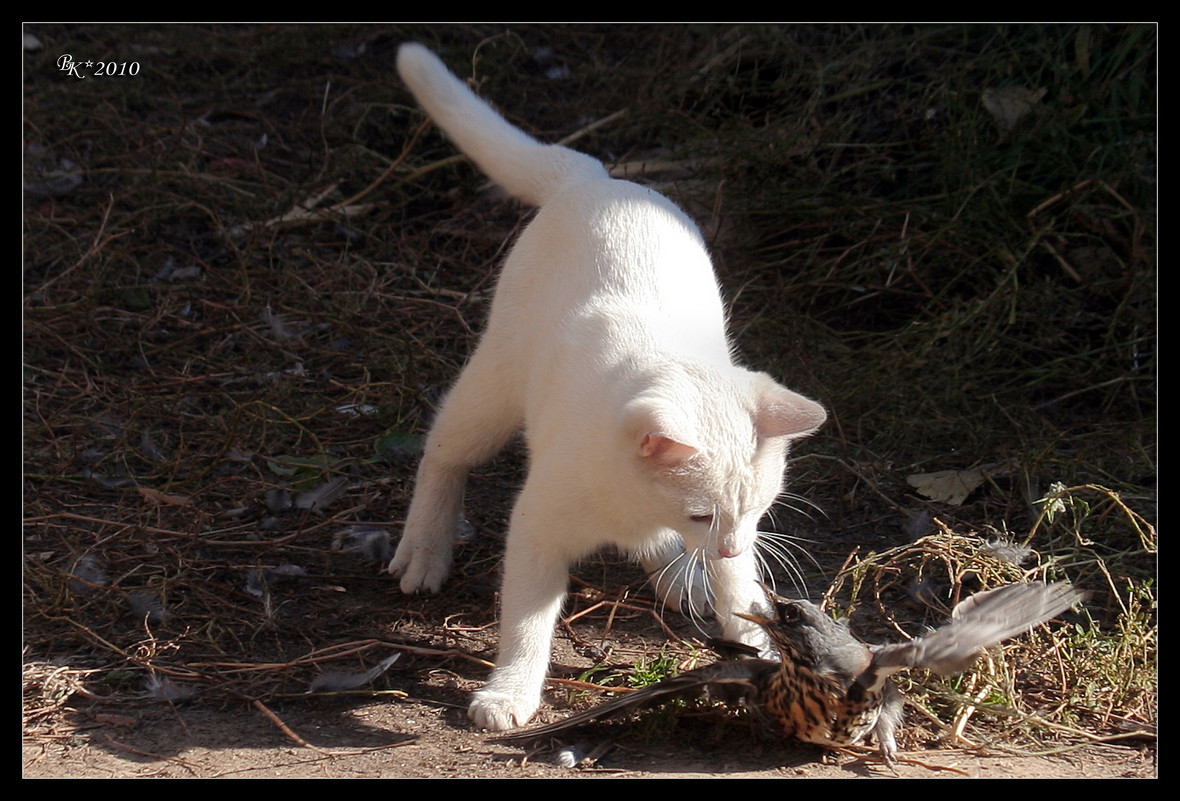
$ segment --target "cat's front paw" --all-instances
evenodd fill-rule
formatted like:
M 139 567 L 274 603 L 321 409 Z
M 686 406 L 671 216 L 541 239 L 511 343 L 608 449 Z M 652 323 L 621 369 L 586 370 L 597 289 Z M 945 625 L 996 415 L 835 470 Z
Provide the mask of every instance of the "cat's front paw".
M 473 699 L 469 707 L 468 715 L 476 727 L 494 731 L 503 731 L 524 726 L 536 711 L 540 703 L 540 696 L 528 697 L 493 691 L 486 688 L 474 693 Z
M 640 557 L 654 591 L 663 604 L 675 607 L 687 617 L 697 620 L 714 615 L 714 601 L 708 590 L 709 580 L 704 566 L 700 560 L 686 553 L 682 540 L 678 537 L 669 537 L 660 545 Z
M 650 579 L 657 596 L 664 604 L 674 606 L 683 614 L 691 619 L 698 619 L 713 615 L 713 603 L 708 593 L 706 573 L 699 563 L 695 563 L 677 571 L 663 570 L 654 572 Z
M 393 575 L 400 578 L 400 588 L 403 593 L 412 594 L 423 592 L 436 593 L 440 590 L 443 582 L 449 573 L 452 555 L 450 548 L 444 548 L 436 543 L 418 544 L 404 536 L 387 570 Z

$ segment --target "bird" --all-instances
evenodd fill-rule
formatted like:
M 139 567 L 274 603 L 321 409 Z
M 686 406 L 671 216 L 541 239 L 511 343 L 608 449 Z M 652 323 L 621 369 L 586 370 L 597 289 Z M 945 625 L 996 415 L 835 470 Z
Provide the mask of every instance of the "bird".
M 743 704 L 763 716 L 779 736 L 831 748 L 859 744 L 871 735 L 887 765 L 896 763 L 896 734 L 903 720 L 904 698 L 890 677 L 907 668 L 925 668 L 944 676 L 967 670 L 983 649 L 996 645 L 1058 615 L 1085 599 L 1088 595 L 1065 582 L 1030 582 L 1005 585 L 968 596 L 952 610 L 951 621 L 925 635 L 903 643 L 868 644 L 856 638 L 845 621 L 837 621 L 809 600 L 783 598 L 763 584 L 773 615 L 741 614 L 762 627 L 779 652 L 781 660 L 753 657 L 721 661 L 681 673 L 550 724 L 496 736 L 498 742 L 524 742 L 565 732 L 589 722 L 686 696 L 709 697 L 732 706 Z

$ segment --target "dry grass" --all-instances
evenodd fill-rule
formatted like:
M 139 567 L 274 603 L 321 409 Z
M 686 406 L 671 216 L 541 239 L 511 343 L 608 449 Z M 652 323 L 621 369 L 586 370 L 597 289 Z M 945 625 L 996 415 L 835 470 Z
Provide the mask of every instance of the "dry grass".
M 422 118 L 393 76 L 392 53 L 404 37 L 426 41 L 525 128 L 552 141 L 581 132 L 577 146 L 670 194 L 692 212 L 713 242 L 740 349 L 749 361 L 828 405 L 833 421 L 797 453 L 792 489 L 824 511 L 813 520 L 782 508 L 777 524 L 806 538 L 817 568 L 802 580 L 872 636 L 896 637 L 938 620 L 957 596 L 994 583 L 1045 576 L 1072 580 L 1095 592 L 1085 612 L 1004 652 L 957 686 L 915 677 L 911 725 L 937 736 L 949 726 L 992 745 L 1109 740 L 1155 731 L 1156 172 L 1154 27 L 1114 26 L 705 26 L 376 28 L 348 26 L 35 26 L 45 48 L 25 55 L 23 351 L 25 734 L 85 697 L 173 699 L 177 685 L 224 704 L 248 704 L 302 691 L 321 670 L 370 668 L 396 643 L 424 648 L 450 667 L 487 660 L 498 544 L 522 459 L 512 452 L 479 475 L 470 500 L 475 539 L 462 549 L 448 605 L 402 604 L 373 557 L 346 549 L 347 530 L 387 532 L 395 542 L 408 498 L 418 436 L 477 336 L 505 243 L 521 226 L 520 208 L 481 191 L 478 176 Z M 973 470 L 984 480 L 961 504 L 920 496 L 906 480 L 911 474 Z M 59 54 L 141 63 L 136 77 L 72 80 L 54 67 Z M 583 571 L 592 600 L 616 597 L 614 565 Z M 625 610 L 606 620 L 600 640 L 652 614 Z M 1004 708 L 977 729 L 965 729 L 966 709 Z M 1027 550 L 1016 564 L 986 544 L 1002 541 Z M 937 601 L 932 612 L 912 609 L 915 586 Z M 619 647 L 612 666 L 644 658 Z

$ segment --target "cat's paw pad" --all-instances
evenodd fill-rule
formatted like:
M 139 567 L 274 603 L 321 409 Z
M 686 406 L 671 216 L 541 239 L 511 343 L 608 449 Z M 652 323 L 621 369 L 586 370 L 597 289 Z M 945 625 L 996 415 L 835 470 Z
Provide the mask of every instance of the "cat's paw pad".
M 524 726 L 534 714 L 539 705 L 539 698 L 533 699 L 484 689 L 476 692 L 469 707 L 468 715 L 476 727 L 494 731 L 504 731 Z

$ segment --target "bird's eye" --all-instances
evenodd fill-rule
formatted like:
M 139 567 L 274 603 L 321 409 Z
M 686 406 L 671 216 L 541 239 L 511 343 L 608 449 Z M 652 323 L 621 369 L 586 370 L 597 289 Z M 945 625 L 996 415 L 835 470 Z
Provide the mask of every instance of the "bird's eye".
M 780 604 L 778 608 L 778 616 L 781 623 L 791 623 L 796 622 L 799 618 L 799 610 L 794 604 Z

